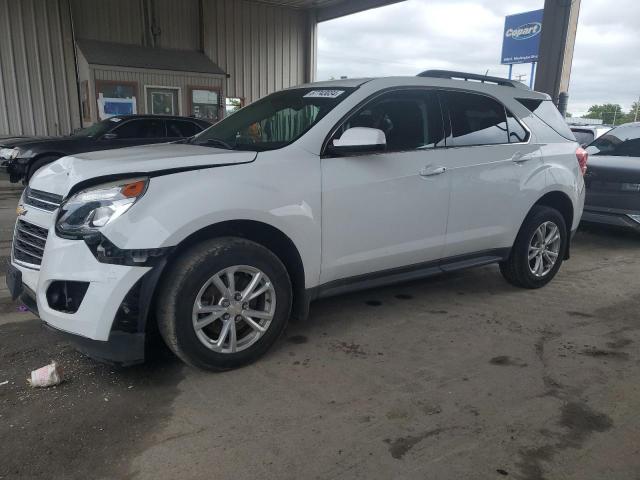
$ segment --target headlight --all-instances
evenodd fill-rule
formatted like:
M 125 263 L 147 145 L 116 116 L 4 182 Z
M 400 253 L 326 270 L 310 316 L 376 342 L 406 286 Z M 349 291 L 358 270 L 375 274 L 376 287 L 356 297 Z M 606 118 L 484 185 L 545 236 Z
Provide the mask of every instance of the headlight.
M 99 185 L 79 192 L 70 198 L 61 205 L 61 211 L 56 226 L 57 232 L 64 236 L 84 237 L 95 232 L 123 214 L 145 193 L 149 182 L 149 178 L 135 178 Z
M 19 152 L 19 149 L 15 148 L 1 148 L 0 151 L 0 158 L 6 160 L 10 160 L 14 159 L 18 156 Z

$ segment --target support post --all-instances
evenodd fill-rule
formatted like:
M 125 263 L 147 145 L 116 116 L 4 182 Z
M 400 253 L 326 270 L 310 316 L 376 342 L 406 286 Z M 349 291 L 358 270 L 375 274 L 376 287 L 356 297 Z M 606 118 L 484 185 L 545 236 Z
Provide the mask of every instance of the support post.
M 317 10 L 311 8 L 307 14 L 307 20 L 306 25 L 307 31 L 305 36 L 304 69 L 305 67 L 304 78 L 304 82 L 309 83 L 315 81 L 317 69 L 318 27 L 317 14 Z
M 536 62 L 532 62 L 531 65 L 531 69 L 529 83 L 529 87 L 532 88 L 533 88 L 535 75 L 536 67 Z
M 512 80 L 513 66 L 513 64 L 509 64 L 509 70 L 508 79 L 511 80 Z
M 578 18 L 581 0 L 545 0 L 543 20 L 543 27 L 540 44 L 538 68 L 535 84 L 535 90 L 549 94 L 557 105 L 560 92 L 568 92 Z

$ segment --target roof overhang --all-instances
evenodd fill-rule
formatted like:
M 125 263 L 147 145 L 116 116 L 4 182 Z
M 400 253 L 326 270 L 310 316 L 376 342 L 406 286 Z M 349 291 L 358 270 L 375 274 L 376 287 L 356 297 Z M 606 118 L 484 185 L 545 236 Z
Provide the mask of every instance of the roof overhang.
M 286 7 L 309 10 L 315 10 L 316 14 L 316 18 L 318 22 L 326 21 L 367 10 L 385 6 L 400 2 L 406 0 L 256 0 L 256 1 L 274 6 Z

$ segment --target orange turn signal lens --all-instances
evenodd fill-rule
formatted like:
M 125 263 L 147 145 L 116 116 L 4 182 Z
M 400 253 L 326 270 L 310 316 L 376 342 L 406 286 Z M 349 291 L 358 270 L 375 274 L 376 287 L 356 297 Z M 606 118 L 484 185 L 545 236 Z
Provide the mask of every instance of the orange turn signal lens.
M 146 181 L 141 180 L 123 186 L 121 190 L 121 194 L 125 197 L 130 198 L 134 198 L 138 197 L 144 193 L 146 185 Z

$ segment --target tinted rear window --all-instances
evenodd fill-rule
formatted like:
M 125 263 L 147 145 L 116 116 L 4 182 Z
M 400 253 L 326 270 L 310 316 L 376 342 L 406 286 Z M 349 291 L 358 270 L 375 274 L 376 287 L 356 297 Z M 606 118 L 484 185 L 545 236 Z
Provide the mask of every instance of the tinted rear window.
M 556 107 L 551 100 L 519 99 L 517 100 L 533 113 L 541 120 L 560 135 L 569 140 L 576 140 L 575 136 Z
M 140 119 L 136 120 L 130 120 L 112 131 L 117 134 L 119 139 L 130 139 L 159 138 L 166 137 L 164 122 L 162 120 L 154 119 Z
M 572 129 L 572 131 L 577 141 L 580 145 L 587 145 L 594 140 L 594 133 L 588 130 L 584 130 Z
M 167 137 L 190 137 L 195 135 L 202 130 L 199 126 L 192 122 L 180 120 L 166 120 L 167 130 Z
M 453 146 L 462 146 L 496 144 L 509 144 L 506 114 L 504 106 L 491 98 L 482 95 L 460 92 L 444 92 L 450 115 L 452 130 Z

